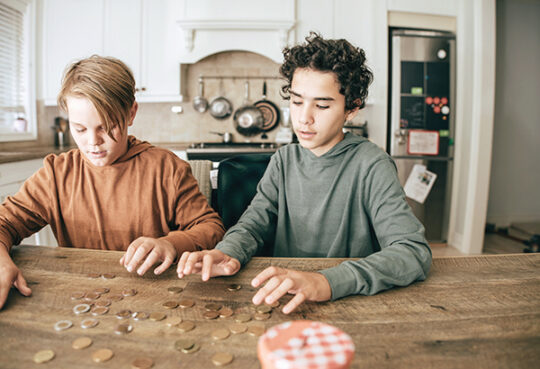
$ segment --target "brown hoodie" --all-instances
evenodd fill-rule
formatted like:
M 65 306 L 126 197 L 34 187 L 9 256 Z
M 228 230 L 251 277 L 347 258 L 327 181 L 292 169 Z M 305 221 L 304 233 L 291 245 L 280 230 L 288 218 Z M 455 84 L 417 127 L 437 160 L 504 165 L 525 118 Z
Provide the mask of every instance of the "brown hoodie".
M 18 193 L 8 198 L 0 207 L 0 243 L 9 248 L 48 224 L 50 224 L 60 246 L 94 249 L 115 250 L 126 250 L 131 242 L 141 236 L 166 239 L 174 245 L 179 252 L 212 249 L 224 234 L 224 228 L 218 214 L 209 206 L 205 197 L 201 194 L 189 164 L 167 150 L 155 147 L 146 142 L 141 142 L 130 135 L 126 153 L 111 165 L 102 167 L 93 166 L 77 148 L 61 155 L 50 154 L 44 160 L 44 166 L 25 182 Z

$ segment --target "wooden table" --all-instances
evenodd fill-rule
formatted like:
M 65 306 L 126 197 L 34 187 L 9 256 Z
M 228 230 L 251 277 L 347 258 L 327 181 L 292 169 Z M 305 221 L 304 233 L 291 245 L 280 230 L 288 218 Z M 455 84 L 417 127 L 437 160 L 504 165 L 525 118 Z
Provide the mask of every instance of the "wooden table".
M 159 277 L 149 274 L 143 277 L 127 273 L 118 263 L 120 252 L 25 246 L 13 248 L 12 256 L 33 288 L 33 296 L 26 299 L 13 290 L 5 307 L 0 313 L 0 368 L 130 368 L 131 363 L 138 355 L 154 358 L 155 368 L 212 368 L 210 357 L 217 351 L 228 351 L 235 356 L 229 368 L 259 368 L 256 351 L 257 338 L 244 333 L 216 342 L 209 336 L 211 331 L 232 321 L 228 318 L 209 321 L 202 317 L 205 303 L 217 302 L 233 308 L 251 309 L 251 298 L 255 291 L 248 283 L 259 271 L 271 264 L 303 270 L 315 270 L 335 265 L 341 260 L 324 259 L 255 258 L 237 276 L 216 279 L 203 283 L 197 275 L 178 280 L 173 268 Z M 397 288 L 371 297 L 355 296 L 328 303 L 307 303 L 289 317 L 275 309 L 270 319 L 265 322 L 268 327 L 288 320 L 299 319 L 320 320 L 337 326 L 352 336 L 356 347 L 353 368 L 531 368 L 540 366 L 540 254 L 435 258 L 428 280 L 405 288 Z M 112 304 L 110 312 L 100 317 L 98 327 L 83 330 L 79 325 L 83 318 L 74 314 L 71 309 L 79 302 L 71 300 L 70 294 L 75 291 L 89 291 L 99 287 L 109 287 L 113 293 L 129 287 L 137 289 L 137 295 Z M 123 337 L 112 332 L 119 321 L 114 314 L 121 309 L 150 312 L 158 311 L 192 320 L 198 324 L 194 331 L 183 333 L 166 326 L 166 321 L 132 321 L 135 330 Z M 165 310 L 161 303 L 175 298 L 166 289 L 172 286 L 186 286 L 180 297 L 195 299 L 197 305 L 188 309 Z M 185 354 L 174 349 L 174 342 L 181 337 L 189 337 L 200 343 L 201 349 L 195 354 Z M 110 348 L 116 353 L 110 361 L 98 364 L 92 361 L 91 354 L 99 348 Z M 43 349 L 53 349 L 57 355 L 51 362 L 39 365 L 33 362 L 34 353 Z M 71 341 L 82 336 L 92 337 L 94 344 L 80 352 L 71 348 Z M 56 332 L 53 324 L 62 319 L 73 320 L 74 326 L 66 331 Z M 117 278 L 109 280 L 88 278 L 89 273 L 115 273 Z M 242 284 L 243 288 L 236 292 L 227 291 L 227 286 L 232 283 Z

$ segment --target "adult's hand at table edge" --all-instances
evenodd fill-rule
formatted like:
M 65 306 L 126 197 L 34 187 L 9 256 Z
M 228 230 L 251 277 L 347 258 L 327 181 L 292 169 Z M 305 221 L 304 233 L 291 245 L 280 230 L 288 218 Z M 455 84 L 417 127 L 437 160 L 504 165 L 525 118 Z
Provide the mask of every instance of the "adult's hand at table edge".
M 32 292 L 27 283 L 20 270 L 13 262 L 6 249 L 0 244 L 1 251 L 0 252 L 0 309 L 2 309 L 8 297 L 11 287 L 15 286 L 23 296 L 30 296 Z

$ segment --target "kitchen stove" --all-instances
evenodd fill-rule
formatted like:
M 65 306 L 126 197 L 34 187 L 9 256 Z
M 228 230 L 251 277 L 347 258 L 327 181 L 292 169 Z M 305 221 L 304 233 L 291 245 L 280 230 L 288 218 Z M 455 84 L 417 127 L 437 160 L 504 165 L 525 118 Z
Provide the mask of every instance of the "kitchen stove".
M 217 162 L 229 157 L 246 154 L 271 153 L 275 152 L 280 147 L 284 145 L 274 143 L 248 142 L 232 142 L 228 143 L 214 142 L 200 142 L 198 143 L 192 143 L 186 150 L 188 160 L 209 160 Z

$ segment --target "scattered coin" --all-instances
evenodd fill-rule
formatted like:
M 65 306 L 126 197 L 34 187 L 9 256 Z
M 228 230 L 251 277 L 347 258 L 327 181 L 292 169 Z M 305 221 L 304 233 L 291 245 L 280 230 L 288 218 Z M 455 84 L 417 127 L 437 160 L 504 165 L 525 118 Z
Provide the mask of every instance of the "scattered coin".
M 141 358 L 136 358 L 132 363 L 132 369 L 149 369 L 153 367 L 154 363 L 152 359 L 147 357 L 139 357 Z
M 102 315 L 106 314 L 109 310 L 109 308 L 104 306 L 94 306 L 91 310 L 91 314 L 95 316 Z
M 182 292 L 183 290 L 183 288 L 181 287 L 169 287 L 168 290 L 169 293 L 172 294 L 178 294 Z
M 101 299 L 103 300 L 99 300 L 95 302 L 94 301 L 94 306 L 101 307 L 107 307 L 111 305 L 111 300 L 107 299 Z
M 133 289 L 125 289 L 122 291 L 122 295 L 125 297 L 128 297 L 133 296 L 137 294 L 137 290 Z
M 91 273 L 87 275 L 89 276 L 88 277 L 93 279 L 101 277 L 101 274 L 97 273 Z
M 230 331 L 226 328 L 219 328 L 221 329 L 214 330 L 211 335 L 214 340 L 223 340 L 229 337 L 230 333 Z
M 261 305 L 257 305 L 255 309 L 257 312 L 262 313 L 270 313 L 272 311 L 272 307 L 268 305 L 264 305 L 265 304 Z
M 195 327 L 195 323 L 191 321 L 183 321 L 182 323 L 178 324 L 178 330 L 183 333 L 188 332 L 194 329 Z
M 220 314 L 218 311 L 206 311 L 203 315 L 204 318 L 210 320 L 212 320 L 218 318 Z
M 165 314 L 161 312 L 152 312 L 149 317 L 151 321 L 160 321 L 166 318 L 166 314 Z
M 77 315 L 88 312 L 90 309 L 91 308 L 89 304 L 79 304 L 75 306 L 74 305 L 73 312 Z
M 103 288 L 98 288 L 94 290 L 94 292 L 100 294 L 100 295 L 109 293 L 110 291 L 110 289 L 105 287 L 101 287 Z
M 248 327 L 246 324 L 240 323 L 236 323 L 229 325 L 229 327 L 230 331 L 234 334 L 238 334 L 243 333 L 247 331 Z
M 274 301 L 272 304 L 269 304 L 270 307 L 275 308 L 279 307 L 280 305 L 280 304 L 279 300 Z
M 33 361 L 38 364 L 49 362 L 51 360 L 55 357 L 55 355 L 54 351 L 50 350 L 41 350 L 36 353 L 33 358 Z
M 182 308 L 189 308 L 195 305 L 195 302 L 193 300 L 187 299 L 183 299 L 179 301 L 179 306 Z
M 99 299 L 100 295 L 101 296 L 99 293 L 93 292 L 87 292 L 84 297 L 85 300 L 88 301 L 93 301 Z
M 109 360 L 113 357 L 114 353 L 109 349 L 101 349 L 96 351 L 92 354 L 92 358 L 94 362 L 100 363 L 101 362 L 105 362 Z
M 264 326 L 254 325 L 248 326 L 247 333 L 253 336 L 258 336 L 256 337 L 263 335 L 265 331 L 266 330 Z
M 121 294 L 112 294 L 107 297 L 113 302 L 117 302 L 123 300 L 124 296 Z
M 268 313 L 264 313 L 258 312 L 253 315 L 253 317 L 254 319 L 260 321 L 264 320 L 268 320 L 271 316 L 272 315 Z
M 56 323 L 54 327 L 56 331 L 62 331 L 71 328 L 73 324 L 71 321 L 67 320 L 61 320 Z
M 200 349 L 200 347 L 196 342 L 190 349 L 182 350 L 183 353 L 190 354 L 196 352 Z
M 233 311 L 232 309 L 225 307 L 223 307 L 219 310 L 220 318 L 226 318 L 232 316 L 234 312 Z
M 230 291 L 237 291 L 241 289 L 243 287 L 239 284 L 231 284 L 227 286 L 227 289 Z
M 91 338 L 87 337 L 82 337 L 75 339 L 72 343 L 72 348 L 77 350 L 84 349 L 90 346 L 93 342 Z
M 128 323 L 123 323 L 118 325 L 117 325 L 115 329 L 115 333 L 121 335 L 129 333 L 133 330 L 133 326 Z
M 81 327 L 85 329 L 92 328 L 98 325 L 99 321 L 95 319 L 90 318 L 83 320 L 81 323 Z
M 192 340 L 186 339 L 181 339 L 176 341 L 175 342 L 175 349 L 179 351 L 188 350 L 192 348 L 195 344 Z
M 219 352 L 215 354 L 214 354 L 211 359 L 214 365 L 218 366 L 222 366 L 227 365 L 233 361 L 233 355 L 229 353 L 225 352 Z
M 167 309 L 174 309 L 178 307 L 178 302 L 174 301 L 168 301 L 164 303 L 161 305 Z
M 115 274 L 107 273 L 106 274 L 102 274 L 101 277 L 104 279 L 113 279 L 117 276 Z
M 138 321 L 143 320 L 145 320 L 149 318 L 150 316 L 150 314 L 146 312 L 134 312 L 132 315 L 133 319 Z
M 176 326 L 181 323 L 182 323 L 183 319 L 180 317 L 173 317 L 167 321 L 166 325 L 170 327 Z
M 74 300 L 79 300 L 83 298 L 85 294 L 85 293 L 80 291 L 76 291 L 71 293 L 71 299 Z
M 125 309 L 116 313 L 117 318 L 120 319 L 127 319 L 131 317 L 132 313 L 130 310 L 126 309 Z
M 209 303 L 205 305 L 205 309 L 209 311 L 219 311 L 222 307 L 222 305 L 215 303 Z
M 237 314 L 235 318 L 235 321 L 239 323 L 245 323 L 250 321 L 251 319 L 251 315 L 246 313 L 239 313 L 241 314 Z

